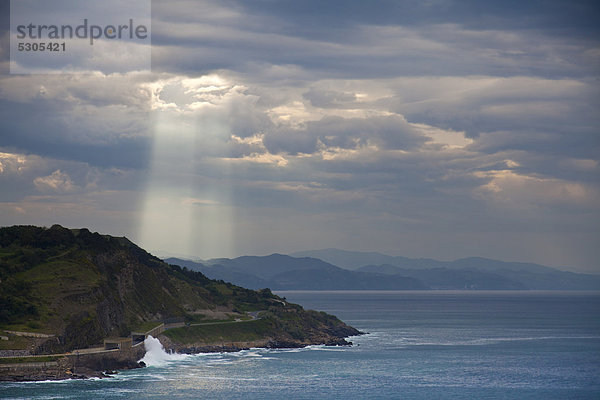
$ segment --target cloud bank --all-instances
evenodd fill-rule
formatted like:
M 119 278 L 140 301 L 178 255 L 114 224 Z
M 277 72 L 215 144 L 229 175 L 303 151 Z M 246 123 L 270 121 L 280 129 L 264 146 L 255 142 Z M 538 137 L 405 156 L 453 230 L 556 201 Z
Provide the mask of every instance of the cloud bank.
M 534 9 L 528 1 L 512 9 L 482 2 L 380 2 L 377 8 L 362 2 L 339 3 L 176 1 L 152 4 L 153 71 L 108 74 L 0 76 L 0 186 L 0 217 L 3 224 L 26 223 L 86 226 L 108 233 L 125 234 L 151 249 L 206 257 L 336 247 L 447 259 L 476 255 L 598 271 L 600 141 L 598 131 L 600 45 L 597 26 L 590 19 L 599 12 L 593 1 L 570 5 L 550 3 Z

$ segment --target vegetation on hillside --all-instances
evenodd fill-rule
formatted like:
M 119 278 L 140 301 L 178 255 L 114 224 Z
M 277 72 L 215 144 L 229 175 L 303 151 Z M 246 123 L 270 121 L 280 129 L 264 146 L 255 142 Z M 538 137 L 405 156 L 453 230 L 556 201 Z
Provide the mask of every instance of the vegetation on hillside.
M 193 322 L 203 319 L 202 311 L 218 312 L 229 317 L 233 315 L 243 317 L 247 311 L 263 311 L 264 319 L 241 324 L 251 327 L 268 327 L 270 337 L 305 339 L 311 337 L 335 335 L 337 327 L 347 327 L 346 335 L 338 331 L 338 337 L 345 336 L 354 331 L 336 318 L 308 313 L 299 306 L 287 304 L 268 289 L 256 291 L 247 289 L 222 281 L 211 280 L 199 272 L 167 264 L 138 247 L 127 239 L 93 233 L 86 229 L 71 230 L 56 225 L 49 228 L 18 226 L 0 228 L 0 329 L 32 331 L 54 334 L 58 337 L 38 345 L 37 352 L 55 352 L 80 348 L 99 343 L 107 336 L 124 336 L 148 322 L 175 319 Z M 265 335 L 268 331 L 260 330 L 260 335 Z

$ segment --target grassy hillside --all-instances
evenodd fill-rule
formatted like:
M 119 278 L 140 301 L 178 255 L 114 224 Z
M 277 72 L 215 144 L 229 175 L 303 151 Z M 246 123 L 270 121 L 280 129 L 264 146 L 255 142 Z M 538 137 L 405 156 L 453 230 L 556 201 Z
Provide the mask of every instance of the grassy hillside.
M 218 315 L 222 318 L 241 317 L 245 311 L 265 311 L 269 330 L 260 332 L 265 337 L 292 337 L 289 331 L 300 329 L 307 336 L 318 337 L 310 330 L 316 326 L 309 314 L 298 306 L 288 305 L 268 290 L 253 291 L 220 281 L 210 280 L 200 273 L 167 264 L 138 247 L 127 239 L 101 235 L 85 229 L 71 230 L 56 225 L 48 229 L 31 226 L 15 226 L 0 229 L 0 329 L 54 334 L 58 337 L 49 340 L 31 339 L 27 345 L 34 347 L 35 352 L 55 352 L 84 347 L 98 343 L 107 336 L 124 336 L 148 322 L 176 318 L 193 322 Z M 345 336 L 357 332 L 334 318 L 325 328 L 342 328 L 340 335 Z M 308 324 L 296 323 L 293 327 L 287 323 L 285 316 L 291 312 Z M 12 340 L 0 344 L 5 348 L 15 344 Z

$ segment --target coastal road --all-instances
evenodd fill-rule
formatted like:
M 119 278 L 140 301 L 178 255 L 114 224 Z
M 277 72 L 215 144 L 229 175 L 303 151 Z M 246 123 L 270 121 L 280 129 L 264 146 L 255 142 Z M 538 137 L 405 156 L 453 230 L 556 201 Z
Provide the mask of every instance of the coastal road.
M 251 317 L 251 319 L 245 320 L 240 319 L 236 319 L 231 321 L 205 322 L 207 323 L 196 323 L 185 326 L 204 326 L 209 325 L 226 324 L 239 323 L 250 322 L 259 319 L 263 318 L 259 316 L 260 311 L 254 311 L 252 312 L 248 312 L 247 315 Z

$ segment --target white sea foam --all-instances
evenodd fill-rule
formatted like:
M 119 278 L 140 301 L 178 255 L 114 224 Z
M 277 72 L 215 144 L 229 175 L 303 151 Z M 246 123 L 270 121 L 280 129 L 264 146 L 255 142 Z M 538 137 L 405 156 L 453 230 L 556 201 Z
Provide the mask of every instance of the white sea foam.
M 513 337 L 494 337 L 484 338 L 462 339 L 417 338 L 418 337 L 403 337 L 392 340 L 393 343 L 403 348 L 414 346 L 481 346 L 498 344 L 504 342 L 534 341 L 551 340 L 567 340 L 571 339 L 575 340 L 586 339 L 596 339 L 600 338 L 599 336 L 585 335 L 587 336 L 533 336 L 521 337 L 517 336 Z
M 268 350 L 275 354 L 282 353 L 297 353 L 304 352 L 312 350 L 312 346 L 304 346 L 306 347 L 292 348 L 284 348 L 270 349 Z
M 162 345 L 159 340 L 149 335 L 144 342 L 146 353 L 140 361 L 144 362 L 148 366 L 164 366 L 171 362 L 184 360 L 190 356 L 183 354 L 171 353 L 167 353 Z
M 79 382 L 82 380 L 78 379 L 62 379 L 60 380 L 44 380 L 32 381 L 10 382 L 5 384 L 10 385 L 28 385 L 49 384 L 67 384 L 75 382 Z M 93 379 L 101 379 L 99 378 L 90 378 L 90 380 Z

